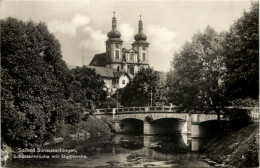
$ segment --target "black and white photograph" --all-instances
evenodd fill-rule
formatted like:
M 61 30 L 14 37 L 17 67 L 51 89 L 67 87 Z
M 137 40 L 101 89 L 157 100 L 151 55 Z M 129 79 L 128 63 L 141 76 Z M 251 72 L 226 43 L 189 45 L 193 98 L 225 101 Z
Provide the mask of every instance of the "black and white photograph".
M 23 0 L 1 0 L 0 5 L 1 115 L 1 168 L 86 168 L 121 167 L 159 168 L 164 167 L 188 168 L 215 167 L 259 167 L 259 0 L 253 0 L 121 0 Z

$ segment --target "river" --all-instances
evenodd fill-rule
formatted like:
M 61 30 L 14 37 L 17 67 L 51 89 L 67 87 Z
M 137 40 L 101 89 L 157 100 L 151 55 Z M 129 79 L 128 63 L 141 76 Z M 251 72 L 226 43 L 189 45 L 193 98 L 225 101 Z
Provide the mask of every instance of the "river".
M 119 135 L 114 135 L 94 137 L 77 139 L 67 140 L 55 145 L 45 146 L 44 149 L 72 149 L 72 153 L 65 152 L 53 153 L 40 153 L 42 155 L 50 156 L 57 158 L 43 159 L 31 159 L 33 158 L 25 159 L 17 158 L 7 162 L 6 167 L 24 168 L 31 167 L 69 167 L 73 168 L 80 167 L 211 167 L 202 160 L 202 154 L 195 152 L 191 152 L 191 141 L 189 135 L 184 134 L 167 136 L 166 135 L 154 136 L 132 135 L 125 135 L 117 134 Z M 25 155 L 39 154 L 39 153 L 23 153 Z M 81 158 L 71 158 L 71 155 L 73 155 Z

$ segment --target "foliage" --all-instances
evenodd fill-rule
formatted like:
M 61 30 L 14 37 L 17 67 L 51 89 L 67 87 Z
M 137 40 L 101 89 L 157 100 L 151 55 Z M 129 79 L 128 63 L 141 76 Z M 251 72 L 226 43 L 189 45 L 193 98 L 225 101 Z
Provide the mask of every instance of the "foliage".
M 1 73 L 2 77 L 1 84 L 2 88 L 1 107 L 1 112 L 2 118 L 1 123 L 2 129 L 2 139 L 10 145 L 23 147 L 23 146 L 39 144 L 43 143 L 45 134 L 59 135 L 60 126 L 63 121 L 63 103 L 65 103 L 64 98 L 63 83 L 65 79 L 65 74 L 69 72 L 65 64 L 61 59 L 61 54 L 60 45 L 53 35 L 49 33 L 45 24 L 41 23 L 36 24 L 31 21 L 25 22 L 12 18 L 1 20 L 1 53 Z
M 135 76 L 133 80 L 129 82 L 127 86 L 124 88 L 119 90 L 119 99 L 122 105 L 125 106 L 147 106 L 151 105 L 150 101 L 151 97 L 151 93 L 152 93 L 152 97 L 153 101 L 152 100 L 152 105 L 164 104 L 167 103 L 166 99 L 164 95 L 165 90 L 163 86 L 160 84 L 160 80 L 159 73 L 152 68 L 143 68 L 139 70 L 139 71 Z
M 95 71 L 84 66 L 81 68 L 77 67 L 70 72 L 62 58 L 60 45 L 57 39 L 48 30 L 44 23 L 24 22 L 14 18 L 1 19 L 1 73 L 2 77 L 1 84 L 2 88 L 1 97 L 1 128 L 2 138 L 9 146 L 24 147 L 31 147 L 42 144 L 46 141 L 53 137 L 61 136 L 64 119 L 69 123 L 77 123 L 83 116 L 84 112 L 88 111 L 105 99 L 106 94 L 103 90 L 104 83 L 95 72 Z
M 101 103 L 98 107 L 99 108 L 116 108 L 117 106 L 116 94 L 111 98 L 107 98 L 103 101 Z M 118 107 L 121 107 L 120 103 L 118 103 Z
M 81 67 L 77 67 L 71 70 L 70 74 L 67 77 L 66 86 L 65 88 L 66 92 L 66 96 L 68 103 L 66 107 L 67 111 L 66 116 L 65 118 L 68 123 L 77 123 L 81 121 L 85 114 L 84 112 L 87 112 L 92 113 L 95 108 L 101 104 L 105 99 L 107 94 L 106 93 L 103 89 L 104 85 L 104 81 L 100 78 L 100 75 L 96 74 L 95 70 L 93 69 L 88 68 L 85 66 Z
M 231 128 L 242 128 L 248 125 L 250 120 L 250 117 L 248 115 L 247 110 L 239 109 L 232 109 L 231 111 L 230 109 L 229 116 L 230 124 Z
M 214 29 L 208 26 L 203 33 L 198 33 L 194 35 L 191 42 L 187 42 L 183 47 L 181 51 L 175 53 L 170 73 L 168 73 L 167 77 L 168 95 L 169 101 L 176 105 L 180 105 L 181 106 L 188 111 L 203 111 L 208 112 L 212 110 L 216 111 L 218 116 L 221 109 L 224 105 L 226 103 L 224 95 L 223 76 L 224 72 L 224 65 L 222 48 L 221 44 L 223 39 L 223 35 L 216 33 Z
M 71 80 L 70 81 L 70 95 L 69 97 L 74 100 L 74 102 L 80 103 L 83 108 L 88 109 L 92 109 L 94 108 L 101 103 L 101 101 L 105 100 L 105 99 L 107 95 L 105 91 L 103 89 L 105 84 L 103 80 L 100 77 L 100 75 L 96 74 L 94 69 L 86 68 L 88 67 L 85 66 L 81 67 L 77 67 L 71 70 L 72 76 Z
M 250 98 L 246 98 L 244 99 L 237 99 L 232 101 L 232 105 L 236 107 L 259 107 L 259 101 L 255 99 Z
M 227 72 L 225 78 L 225 82 L 227 90 L 227 94 L 226 95 L 231 101 L 237 99 L 242 99 L 250 97 L 257 100 L 259 93 L 259 21 L 258 16 L 259 6 L 258 2 L 253 2 L 251 8 L 249 12 L 244 11 L 243 16 L 237 20 L 231 27 L 229 32 L 226 34 L 225 39 L 223 45 L 225 56 L 225 61 Z

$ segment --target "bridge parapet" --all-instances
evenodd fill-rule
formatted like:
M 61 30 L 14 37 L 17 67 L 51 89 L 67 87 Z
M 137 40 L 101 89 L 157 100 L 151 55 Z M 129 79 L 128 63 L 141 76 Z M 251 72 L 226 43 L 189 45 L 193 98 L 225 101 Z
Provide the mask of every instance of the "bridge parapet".
M 96 109 L 96 114 L 105 114 L 106 115 L 111 114 L 111 115 L 115 113 L 115 109 L 113 108 L 106 108 L 102 109 Z
M 128 107 L 116 108 L 112 108 L 96 109 L 96 114 L 107 114 L 105 115 L 112 114 L 110 115 L 115 114 L 132 113 L 150 113 L 154 112 L 158 113 L 162 112 L 160 113 L 170 112 L 174 113 L 178 112 L 180 113 L 179 109 L 181 108 L 177 106 L 148 106 L 146 107 Z

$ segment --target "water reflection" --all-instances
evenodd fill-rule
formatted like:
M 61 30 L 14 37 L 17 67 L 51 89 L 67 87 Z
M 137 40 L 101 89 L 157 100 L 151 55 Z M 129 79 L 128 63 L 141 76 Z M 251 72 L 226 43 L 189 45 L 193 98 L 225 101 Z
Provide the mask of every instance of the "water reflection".
M 51 159 L 47 160 L 35 159 L 32 160 L 28 159 L 15 159 L 7 164 L 7 167 L 21 167 L 21 165 L 34 167 L 38 165 L 45 167 L 51 166 L 56 167 L 91 167 L 114 166 L 118 167 L 131 166 L 145 167 L 146 166 L 167 167 L 171 166 L 186 167 L 190 164 L 194 168 L 194 163 L 199 164 L 195 167 L 203 167 L 205 163 L 201 162 L 199 153 L 190 152 L 191 148 L 191 140 L 189 135 L 183 134 L 168 136 L 152 136 L 132 135 L 128 135 L 118 134 L 120 135 L 108 136 L 93 137 L 83 140 L 76 139 L 63 142 L 54 146 L 46 146 L 46 148 L 59 148 L 74 149 L 78 150 L 77 155 L 81 154 L 87 156 L 87 159 Z

